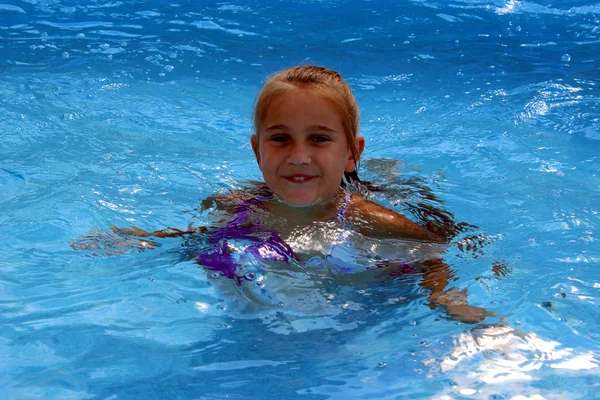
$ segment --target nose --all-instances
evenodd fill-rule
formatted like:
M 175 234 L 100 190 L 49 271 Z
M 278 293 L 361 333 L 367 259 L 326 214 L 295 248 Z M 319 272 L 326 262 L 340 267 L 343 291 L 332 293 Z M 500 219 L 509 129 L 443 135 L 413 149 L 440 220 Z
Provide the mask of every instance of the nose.
M 300 143 L 295 143 L 290 148 L 290 152 L 287 159 L 287 163 L 294 165 L 303 165 L 311 163 L 311 156 L 308 147 Z

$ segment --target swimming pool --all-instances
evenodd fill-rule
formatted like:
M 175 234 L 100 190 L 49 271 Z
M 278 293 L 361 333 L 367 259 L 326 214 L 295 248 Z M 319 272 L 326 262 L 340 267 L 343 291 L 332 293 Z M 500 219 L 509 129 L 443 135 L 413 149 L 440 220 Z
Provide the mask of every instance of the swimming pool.
M 600 5 L 591 1 L 362 1 L 236 2 L 201 4 L 187 2 L 29 1 L 0 3 L 0 319 L 0 398 L 139 399 L 249 399 L 544 398 L 593 398 L 599 396 L 598 269 L 600 110 L 598 79 L 600 44 Z M 313 61 L 340 71 L 354 89 L 361 109 L 362 131 L 367 140 L 363 173 L 373 179 L 388 180 L 390 171 L 380 159 L 400 160 L 401 177 L 420 181 L 457 219 L 478 226 L 474 231 L 488 242 L 475 254 L 451 245 L 444 258 L 455 272 L 454 286 L 469 289 L 469 302 L 501 315 L 476 326 L 447 319 L 442 309 L 430 310 L 416 282 L 368 284 L 307 291 L 315 308 L 251 308 L 242 299 L 228 297 L 221 284 L 185 256 L 181 239 L 161 239 L 159 249 L 110 257 L 72 250 L 71 241 L 95 228 L 136 225 L 150 230 L 205 220 L 196 210 L 201 199 L 260 177 L 248 141 L 253 98 L 267 75 L 288 66 Z M 423 194 L 407 185 L 397 192 L 397 210 Z M 508 265 L 498 276 L 491 271 L 498 261 Z

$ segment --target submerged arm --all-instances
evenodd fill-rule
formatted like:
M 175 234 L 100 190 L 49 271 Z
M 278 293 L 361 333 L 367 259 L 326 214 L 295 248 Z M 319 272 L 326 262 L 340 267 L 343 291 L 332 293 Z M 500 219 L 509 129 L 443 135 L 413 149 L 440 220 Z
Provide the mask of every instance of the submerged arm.
M 136 227 L 128 228 L 119 228 L 114 226 L 108 231 L 96 229 L 81 237 L 71 242 L 71 247 L 76 250 L 101 250 L 103 255 L 117 255 L 126 253 L 132 251 L 143 251 L 149 249 L 153 249 L 161 245 L 153 241 L 140 238 L 155 237 L 164 238 L 181 236 L 189 234 L 206 232 L 207 228 L 203 226 L 195 227 L 190 223 L 185 231 L 175 228 L 170 228 L 149 232 Z
M 121 228 L 114 226 L 109 228 L 113 233 L 130 236 L 143 237 L 157 237 L 161 238 L 176 237 L 197 233 L 205 233 L 209 228 L 205 226 L 194 227 L 192 222 L 183 230 L 176 228 L 168 227 L 164 229 L 152 231 L 146 231 L 135 226 L 128 228 Z M 201 204 L 201 209 L 204 210 L 212 208 L 224 211 L 229 215 L 235 210 L 235 206 L 240 202 L 244 195 L 244 191 L 237 191 L 230 194 L 213 195 L 203 200 Z
M 135 226 L 128 228 L 122 228 L 114 226 L 110 227 L 108 231 L 101 229 L 94 229 L 86 235 L 79 238 L 71 242 L 71 247 L 76 250 L 102 250 L 102 254 L 109 255 L 122 254 L 131 251 L 143 251 L 147 249 L 152 249 L 160 246 L 158 243 L 145 239 L 151 237 L 163 238 L 178 237 L 191 234 L 204 233 L 210 229 L 205 226 L 194 227 L 192 222 L 185 229 L 181 229 L 169 227 L 164 229 L 152 231 L 147 231 Z M 242 197 L 243 192 L 239 191 L 231 194 L 218 195 L 212 196 L 202 202 L 202 209 L 214 208 L 224 211 L 227 216 L 229 216 Z
M 462 321 L 466 323 L 477 323 L 482 321 L 488 316 L 494 316 L 495 314 L 482 308 L 473 306 L 467 304 L 467 289 L 463 289 L 453 288 L 445 290 L 453 274 L 448 265 L 444 263 L 441 259 L 436 259 L 425 262 L 428 268 L 424 271 L 422 280 L 420 286 L 427 289 L 431 292 L 428 298 L 430 308 L 435 309 L 437 305 L 444 307 L 447 313 L 451 317 Z
M 446 243 L 443 239 L 400 214 L 363 198 L 358 198 L 350 209 L 352 221 L 361 233 L 371 237 L 383 239 L 388 238 L 404 238 L 433 243 Z M 428 299 L 429 305 L 433 310 L 438 306 L 444 307 L 449 316 L 467 323 L 474 323 L 482 321 L 488 316 L 493 316 L 494 314 L 482 308 L 467 305 L 467 290 L 455 288 L 447 289 L 449 282 L 453 275 L 451 269 L 437 256 L 424 263 L 426 267 L 420 286 L 430 291 Z M 401 262 L 388 261 L 385 268 L 401 270 L 407 266 Z
M 109 229 L 114 233 L 140 237 L 159 237 L 161 238 L 182 236 L 187 234 L 200 233 L 206 232 L 208 228 L 204 226 L 194 227 L 193 228 L 193 224 L 189 224 L 186 230 L 181 230 L 177 228 L 173 228 L 169 227 L 164 229 L 150 232 L 146 231 L 134 226 L 131 228 L 121 228 L 113 226 Z
M 390 277 L 408 274 L 420 273 L 422 277 L 419 286 L 431 292 L 427 298 L 427 304 L 432 310 L 439 306 L 444 308 L 449 317 L 467 323 L 477 323 L 482 321 L 489 316 L 495 316 L 496 314 L 479 307 L 469 305 L 467 302 L 467 289 L 452 288 L 447 289 L 449 282 L 453 278 L 453 273 L 447 264 L 440 259 L 425 261 L 425 270 L 419 272 L 412 266 L 398 260 L 386 261 L 377 265 L 388 279 Z

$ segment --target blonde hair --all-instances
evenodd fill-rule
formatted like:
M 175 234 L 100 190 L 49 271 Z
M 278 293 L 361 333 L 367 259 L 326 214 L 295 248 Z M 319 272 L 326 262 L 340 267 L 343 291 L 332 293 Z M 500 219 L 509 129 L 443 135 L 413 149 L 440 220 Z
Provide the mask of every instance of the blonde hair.
M 322 67 L 311 65 L 304 65 L 291 68 L 278 72 L 269 78 L 259 93 L 256 102 L 254 112 L 254 133 L 258 135 L 269 108 L 278 96 L 286 92 L 298 90 L 306 90 L 331 102 L 339 113 L 352 156 L 357 163 L 360 157 L 360 153 L 356 139 L 358 135 L 359 125 L 359 115 L 357 103 L 351 89 L 338 72 Z

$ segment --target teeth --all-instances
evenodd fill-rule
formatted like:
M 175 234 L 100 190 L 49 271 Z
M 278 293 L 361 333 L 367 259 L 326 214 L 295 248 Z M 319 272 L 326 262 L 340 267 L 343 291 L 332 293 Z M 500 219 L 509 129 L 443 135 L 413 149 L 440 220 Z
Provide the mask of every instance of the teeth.
M 293 179 L 296 181 L 304 181 L 305 179 L 305 177 L 294 177 Z

